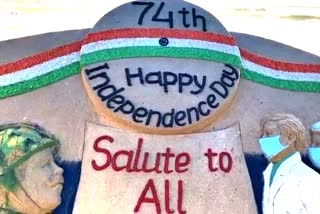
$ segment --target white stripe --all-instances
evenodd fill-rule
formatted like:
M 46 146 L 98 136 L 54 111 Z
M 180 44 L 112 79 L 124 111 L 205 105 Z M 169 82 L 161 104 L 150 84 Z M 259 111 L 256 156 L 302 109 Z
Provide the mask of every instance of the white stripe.
M 243 68 L 247 69 L 256 73 L 261 74 L 265 76 L 272 77 L 276 79 L 286 80 L 303 81 L 307 81 L 320 82 L 320 73 L 310 73 L 296 72 L 292 72 L 281 70 L 277 70 L 273 69 L 260 65 L 256 64 L 252 62 L 242 58 L 242 64 Z
M 97 51 L 108 49 L 127 47 L 140 47 L 147 46 L 160 47 L 158 38 L 122 38 L 120 39 L 114 39 L 95 42 L 90 43 L 82 46 L 81 50 L 81 54 L 86 54 Z M 168 47 L 185 47 L 192 48 L 207 49 L 217 51 L 234 55 L 240 56 L 239 48 L 236 46 L 224 44 L 213 42 L 199 40 L 185 39 L 168 38 L 169 42 Z
M 80 61 L 79 58 L 79 52 L 76 52 L 69 54 L 59 57 L 53 59 L 33 66 L 25 69 L 19 70 L 15 72 L 7 74 L 0 76 L 0 86 L 4 86 L 16 83 L 22 81 L 24 81 L 29 80 L 38 76 L 44 75 L 56 69 L 58 69 L 76 62 Z

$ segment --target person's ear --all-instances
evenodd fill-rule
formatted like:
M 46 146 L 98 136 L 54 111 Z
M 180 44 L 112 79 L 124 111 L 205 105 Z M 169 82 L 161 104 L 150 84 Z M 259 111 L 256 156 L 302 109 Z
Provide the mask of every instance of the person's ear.
M 279 139 L 281 144 L 284 145 L 289 145 L 290 141 L 289 143 L 288 136 L 286 135 L 280 134 L 280 139 Z
M 288 136 L 288 142 L 290 145 L 294 144 L 294 143 L 297 139 L 296 135 L 291 134 L 289 135 Z
M 291 138 L 291 136 L 287 134 L 282 134 L 281 132 L 280 137 L 280 143 L 283 145 L 293 145 L 295 141 L 295 138 L 294 141 L 292 136 Z

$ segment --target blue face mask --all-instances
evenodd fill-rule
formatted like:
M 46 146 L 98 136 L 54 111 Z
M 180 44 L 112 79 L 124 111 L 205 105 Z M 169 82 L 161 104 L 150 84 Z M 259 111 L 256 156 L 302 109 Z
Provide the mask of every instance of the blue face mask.
M 320 169 L 320 147 L 316 147 L 312 148 L 308 148 L 307 153 L 309 158 L 313 165 L 319 169 Z
M 288 144 L 287 146 L 283 146 L 280 142 L 280 137 L 279 135 L 277 136 L 260 138 L 259 140 L 259 144 L 262 151 L 266 158 L 270 159 L 269 160 L 284 149 L 288 147 Z

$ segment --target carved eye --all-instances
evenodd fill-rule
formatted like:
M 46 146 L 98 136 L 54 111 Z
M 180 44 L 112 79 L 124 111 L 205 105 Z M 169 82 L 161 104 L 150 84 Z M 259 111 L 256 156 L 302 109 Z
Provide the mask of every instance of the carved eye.
M 159 44 L 162 46 L 167 46 L 169 44 L 169 40 L 166 38 L 160 38 L 159 40 Z
M 45 162 L 42 166 L 42 168 L 43 168 L 47 167 L 51 165 L 51 161 L 49 160 Z

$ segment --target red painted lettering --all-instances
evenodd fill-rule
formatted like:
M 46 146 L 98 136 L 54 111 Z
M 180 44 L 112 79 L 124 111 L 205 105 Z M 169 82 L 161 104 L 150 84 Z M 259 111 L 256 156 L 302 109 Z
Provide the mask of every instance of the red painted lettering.
M 184 169 L 181 167 L 185 167 L 189 165 L 191 159 L 189 154 L 184 152 L 185 153 L 182 153 L 178 154 L 175 160 L 175 171 L 178 173 L 182 173 L 188 171 L 188 168 L 184 168 Z M 184 157 L 184 162 L 183 160 Z
M 148 169 L 147 167 L 149 158 L 149 153 L 147 152 L 145 152 L 144 157 L 142 168 L 142 171 L 147 173 L 155 171 L 158 174 L 162 172 L 159 168 L 160 166 L 161 153 L 157 153 L 156 156 L 155 164 L 153 168 Z
M 166 152 L 161 154 L 163 155 L 164 158 L 165 156 L 164 169 L 164 173 L 165 173 L 169 174 L 173 172 L 173 170 L 169 169 L 170 165 L 169 167 L 170 159 L 171 157 L 175 157 L 175 156 L 172 152 L 171 154 L 171 150 L 170 148 L 166 148 Z
M 133 151 L 120 150 L 121 151 L 118 151 L 113 155 L 111 163 L 113 170 L 117 171 L 121 171 L 121 170 L 125 169 L 130 171 L 130 167 L 132 160 L 133 155 Z M 119 156 L 123 156 L 126 157 L 127 161 L 126 162 L 123 166 L 119 166 L 119 164 L 117 164 L 117 160 L 119 159 Z
M 188 166 L 191 162 L 191 158 L 189 154 L 185 152 L 179 153 L 177 155 L 172 151 L 170 147 L 166 148 L 165 152 L 157 152 L 152 154 L 147 151 L 143 152 L 143 139 L 139 137 L 138 141 L 137 146 L 135 150 L 127 150 L 121 149 L 117 151 L 113 154 L 107 149 L 101 145 L 102 141 L 108 141 L 108 143 L 113 143 L 114 140 L 111 136 L 103 135 L 96 139 L 93 145 L 93 149 L 98 153 L 101 153 L 105 155 L 105 161 L 97 160 L 92 159 L 91 164 L 94 170 L 102 170 L 106 169 L 110 166 L 115 171 L 138 172 L 151 173 L 153 172 L 158 174 L 161 173 L 169 174 L 173 172 L 179 173 L 183 173 L 189 170 Z M 211 150 L 208 150 L 208 154 L 206 153 L 209 159 L 211 160 L 213 156 Z
M 91 164 L 93 168 L 94 169 L 98 171 L 106 169 L 110 164 L 111 162 L 111 157 L 112 159 L 110 152 L 106 149 L 99 147 L 99 143 L 104 140 L 109 141 L 111 143 L 113 142 L 113 138 L 109 136 L 105 135 L 103 136 L 101 136 L 95 140 L 93 147 L 93 148 L 96 152 L 105 154 L 106 155 L 106 159 L 105 163 L 99 166 L 96 161 L 97 160 L 92 160 Z
M 134 209 L 134 213 L 139 212 L 140 208 L 143 203 L 154 203 L 157 213 L 158 214 L 161 212 L 160 201 L 158 197 L 156 189 L 152 179 L 149 179 L 145 187 L 140 196 Z M 175 210 L 170 208 L 170 181 L 166 179 L 164 182 L 164 187 L 165 213 L 170 214 L 175 213 Z M 183 182 L 182 180 L 178 180 L 178 189 L 177 206 L 177 210 L 179 214 L 186 214 L 187 212 L 183 207 Z M 150 188 L 151 192 L 151 198 L 146 197 L 147 194 Z
M 210 171 L 210 172 L 214 172 L 218 170 L 218 168 L 213 166 L 213 158 L 219 154 L 215 152 L 213 153 L 211 149 L 209 149 L 208 148 L 207 153 L 203 154 L 208 157 L 208 167 Z
M 232 168 L 233 162 L 231 155 L 227 152 L 221 152 L 219 155 L 219 166 L 221 170 L 227 173 L 229 173 L 230 172 Z M 227 158 L 226 165 L 228 166 L 225 166 L 224 162 L 225 156 Z
M 230 153 L 226 152 L 217 153 L 212 151 L 211 149 L 208 149 L 206 153 L 204 155 L 208 157 L 208 167 L 210 172 L 214 172 L 218 170 L 219 169 L 224 172 L 227 173 L 228 173 L 231 171 L 233 163 L 232 157 L 231 157 Z M 214 156 L 218 156 L 218 167 L 214 167 L 213 164 L 213 157 L 216 157 Z
M 139 198 L 135 207 L 134 210 L 135 213 L 139 212 L 140 208 L 143 203 L 154 203 L 156 210 L 157 214 L 159 214 L 161 213 L 160 202 L 152 179 L 149 179 Z M 151 198 L 146 197 L 147 194 L 150 188 L 152 196 Z
M 144 139 L 140 138 L 138 140 L 138 146 L 135 154 L 134 163 L 132 171 L 138 172 L 142 171 L 142 169 L 138 169 L 139 158 L 140 156 L 142 146 L 143 142 L 143 140 Z
M 166 213 L 174 213 L 174 210 L 171 210 L 170 207 L 170 184 L 169 180 L 165 180 L 165 207 Z
M 178 213 L 180 214 L 184 214 L 186 213 L 185 209 L 184 211 L 182 207 L 183 205 L 183 182 L 184 181 L 180 180 L 178 182 Z

